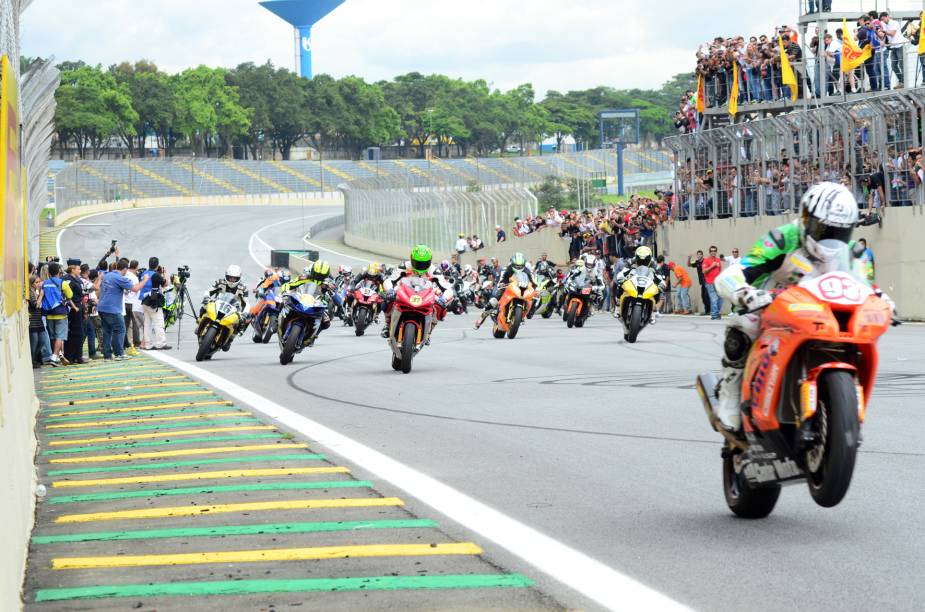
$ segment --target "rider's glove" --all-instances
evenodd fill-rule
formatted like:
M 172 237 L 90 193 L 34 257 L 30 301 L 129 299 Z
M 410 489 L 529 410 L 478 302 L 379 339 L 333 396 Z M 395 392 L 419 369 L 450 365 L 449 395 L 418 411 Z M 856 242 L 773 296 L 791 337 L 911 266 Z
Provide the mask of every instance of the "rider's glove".
M 395 299 L 395 291 L 393 290 L 388 290 L 384 292 L 384 299 L 388 301 L 391 301 Z
M 445 307 L 446 303 L 445 297 L 441 296 L 437 298 L 436 303 L 441 307 Z
M 895 318 L 897 307 L 896 309 L 896 304 L 893 299 L 884 292 L 879 288 L 875 288 L 875 294 L 889 305 L 891 310 L 891 317 Z
M 734 300 L 735 304 L 743 309 L 747 312 L 754 312 L 765 308 L 771 304 L 773 300 L 773 296 L 767 291 L 749 286 L 745 286 L 737 290 L 734 295 Z

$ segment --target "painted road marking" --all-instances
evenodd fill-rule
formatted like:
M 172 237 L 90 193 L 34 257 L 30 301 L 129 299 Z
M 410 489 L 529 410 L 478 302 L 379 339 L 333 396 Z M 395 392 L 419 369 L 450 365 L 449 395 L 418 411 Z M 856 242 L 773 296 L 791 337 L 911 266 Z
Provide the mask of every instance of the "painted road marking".
M 62 437 L 70 437 L 78 435 L 84 435 L 102 433 L 118 433 L 134 431 L 144 431 L 181 429 L 185 427 L 190 427 L 192 423 L 159 423 L 161 424 L 121 427 L 116 427 L 92 429 L 82 429 L 78 431 L 69 431 L 46 434 L 49 438 Z M 263 422 L 258 419 L 250 417 L 238 418 L 208 420 L 202 423 L 198 423 L 195 425 L 212 426 L 238 425 L 251 424 L 260 424 Z
M 187 506 L 143 509 L 63 515 L 55 519 L 54 523 L 77 523 L 119 520 L 126 520 L 211 515 L 215 514 L 279 510 L 295 510 L 397 506 L 404 506 L 403 501 L 397 498 L 346 498 L 336 499 L 281 500 L 264 502 L 252 502 L 208 505 L 204 506 Z
M 110 455 L 97 455 L 86 457 L 51 459 L 50 463 L 60 464 L 65 463 L 87 463 L 132 460 L 165 457 L 188 456 L 253 451 L 258 450 L 308 448 L 308 444 L 302 443 L 295 444 L 274 444 L 250 445 L 231 447 L 220 447 L 185 449 L 136 453 L 129 453 Z
M 31 540 L 33 544 L 40 545 L 78 542 L 132 540 L 226 536 L 259 535 L 280 533 L 284 534 L 353 531 L 377 529 L 422 529 L 437 528 L 439 523 L 426 519 L 383 519 L 367 521 L 331 521 L 271 524 L 229 525 L 210 527 L 197 527 L 85 533 L 33 536 Z
M 211 552 L 152 555 L 96 557 L 62 557 L 52 559 L 52 569 L 59 570 L 128 567 L 140 567 L 221 563 L 249 563 L 258 562 L 316 560 L 373 557 L 432 556 L 455 555 L 478 555 L 483 552 L 481 548 L 470 542 L 461 543 L 357 545 Z
M 61 488 L 91 486 L 105 486 L 116 485 L 173 482 L 193 480 L 241 478 L 317 474 L 346 473 L 351 472 L 347 467 L 334 466 L 328 467 L 293 468 L 276 468 L 195 472 L 186 473 L 123 477 L 100 479 L 93 479 L 58 481 L 52 483 L 53 488 Z
M 109 441 L 150 439 L 168 436 L 181 436 L 198 434 L 217 433 L 269 430 L 275 430 L 275 426 L 259 425 L 247 425 L 243 426 L 214 427 L 184 430 L 175 430 L 162 432 L 141 434 L 132 434 L 89 438 L 74 440 L 56 440 L 49 442 L 49 446 L 54 446 L 84 444 Z
M 62 385 L 66 384 L 70 381 L 84 382 L 90 380 L 102 380 L 109 379 L 124 378 L 126 374 L 112 373 L 114 374 L 98 374 L 88 375 L 84 375 L 78 376 L 70 374 L 59 376 L 50 375 L 43 379 L 43 385 L 46 381 L 50 386 Z M 158 373 L 172 373 L 169 368 L 153 365 L 149 367 L 140 367 L 130 369 L 135 373 L 140 373 L 146 376 L 152 376 Z
M 76 389 L 72 388 L 67 390 L 47 392 L 42 393 L 43 397 L 59 396 L 64 395 L 78 395 L 90 393 L 109 393 L 119 391 L 123 391 L 128 393 L 133 392 L 138 389 L 157 388 L 162 388 L 167 387 L 174 388 L 188 386 L 195 386 L 199 383 L 192 381 L 187 382 L 180 382 L 166 383 L 160 382 L 156 384 L 134 385 L 124 385 L 112 387 L 81 389 Z M 173 378 L 187 378 L 182 376 Z
M 224 441 L 235 441 L 259 439 L 282 439 L 284 434 L 274 433 L 256 434 L 200 437 L 172 440 L 137 442 L 124 442 L 120 443 L 41 451 L 41 455 L 46 456 L 50 455 L 73 454 L 104 450 L 123 449 L 135 449 L 145 447 L 149 447 Z
M 56 504 L 129 499 L 136 498 L 211 494 L 219 493 L 265 491 L 304 490 L 320 490 L 354 488 L 372 488 L 373 483 L 369 481 L 349 480 L 336 481 L 263 483 L 253 484 L 186 487 L 180 488 L 139 490 L 59 496 L 50 497 L 47 503 Z
M 153 410 L 188 407 L 225 405 L 225 407 L 234 403 L 226 400 L 217 400 L 215 401 L 196 401 L 177 403 L 147 405 L 113 408 L 89 409 L 81 409 L 70 411 L 53 413 L 46 415 L 49 417 L 58 417 L 80 415 L 111 414 L 129 412 L 143 412 Z
M 63 384 L 59 383 L 54 385 L 42 384 L 41 389 L 43 392 L 49 389 L 55 389 L 76 390 L 91 387 L 97 390 L 114 390 L 123 389 L 125 385 L 121 385 L 106 387 L 100 387 L 99 385 L 108 383 L 91 382 L 83 383 Z M 173 375 L 171 376 L 151 377 L 150 380 L 158 380 L 162 382 L 168 380 L 190 380 L 186 375 Z M 75 380 L 81 380 L 79 378 Z M 45 395 L 51 395 L 47 393 Z
M 637 609 L 688 610 L 682 604 L 589 556 L 552 538 L 437 480 L 398 461 L 218 375 L 170 356 L 158 353 L 152 357 L 215 388 L 327 448 L 336 448 L 339 455 L 396 486 L 483 537 L 494 542 L 560 582 L 608 609 Z
M 192 420 L 216 417 L 237 416 L 250 413 L 236 411 L 232 412 L 224 412 L 214 413 L 209 416 L 205 416 L 201 414 L 182 415 L 163 417 L 144 417 L 135 419 L 97 420 L 84 422 L 66 423 L 59 423 L 50 425 L 46 425 L 46 429 L 65 429 L 91 427 L 103 425 L 114 425 L 135 423 L 156 422 L 187 420 Z
M 99 586 L 41 589 L 36 592 L 36 602 L 122 597 L 143 598 L 161 596 L 198 596 L 241 595 L 261 593 L 291 593 L 373 591 L 460 589 L 482 588 L 523 588 L 532 586 L 534 582 L 519 574 L 488 574 L 482 575 L 407 576 L 392 576 L 324 579 L 258 580 L 245 580 L 202 582 L 181 582 L 111 586 Z
M 144 417 L 189 414 L 212 413 L 230 410 L 234 407 L 231 402 L 217 401 L 215 402 L 203 402 L 178 404 L 174 406 L 184 406 L 184 408 L 169 410 L 151 410 L 147 408 L 137 409 L 131 408 L 117 409 L 118 414 L 93 414 L 88 412 L 89 416 L 78 412 L 70 413 L 78 416 L 64 416 L 44 419 L 43 423 L 71 422 L 83 420 L 89 420 L 98 421 L 116 416 L 123 418 L 140 418 Z M 250 415 L 247 411 L 238 410 L 241 414 Z
M 51 470 L 47 471 L 46 476 L 74 475 L 92 473 L 107 473 L 169 469 L 180 467 L 186 467 L 218 464 L 241 463 L 307 461 L 324 460 L 326 456 L 319 454 L 302 453 L 301 454 L 262 455 L 243 457 L 236 457 L 209 459 L 200 459 L 188 461 L 146 463 L 137 465 L 93 467 Z
M 132 398 L 120 397 L 100 399 L 91 399 L 64 401 L 49 403 L 50 408 L 74 405 L 93 404 L 98 404 L 125 401 L 128 399 L 149 399 L 169 397 L 175 397 L 185 395 L 205 395 L 213 393 L 207 390 L 201 391 L 169 392 L 164 393 L 142 394 L 135 396 Z

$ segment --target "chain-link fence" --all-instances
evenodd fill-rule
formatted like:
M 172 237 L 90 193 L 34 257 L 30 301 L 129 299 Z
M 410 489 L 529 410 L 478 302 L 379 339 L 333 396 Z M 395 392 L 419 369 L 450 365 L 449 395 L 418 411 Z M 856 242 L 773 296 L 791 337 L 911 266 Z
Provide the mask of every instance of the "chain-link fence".
M 872 95 L 859 100 L 668 138 L 664 143 L 675 153 L 675 190 L 678 200 L 673 214 L 680 219 L 700 219 L 776 215 L 795 210 L 804 192 L 813 184 L 820 181 L 840 182 L 852 189 L 863 207 L 924 205 L 925 201 L 924 173 L 921 147 L 925 116 L 925 88 Z

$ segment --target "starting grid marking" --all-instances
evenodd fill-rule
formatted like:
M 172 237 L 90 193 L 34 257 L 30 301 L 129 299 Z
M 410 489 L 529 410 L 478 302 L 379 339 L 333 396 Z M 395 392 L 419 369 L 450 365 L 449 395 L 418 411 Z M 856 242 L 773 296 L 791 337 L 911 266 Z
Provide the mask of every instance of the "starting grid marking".
M 399 576 L 386 571 L 375 573 L 376 559 L 413 558 L 475 559 L 484 552 L 476 543 L 449 541 L 401 541 L 404 531 L 440 529 L 437 522 L 410 516 L 400 498 L 379 496 L 372 482 L 354 479 L 348 468 L 327 463 L 327 458 L 235 406 L 178 372 L 144 357 L 127 364 L 93 364 L 46 373 L 39 386 L 43 407 L 39 420 L 41 476 L 51 494 L 41 502 L 32 543 L 39 550 L 54 551 L 49 561 L 39 566 L 30 558 L 26 604 L 116 598 L 234 596 L 273 593 L 291 594 L 527 588 L 534 583 L 523 575 L 502 573 L 483 562 L 485 573 Z M 252 565 L 298 561 L 322 564 L 335 559 L 347 560 L 365 575 L 349 577 L 235 580 L 210 581 L 156 580 L 163 568 L 213 564 Z M 393 542 L 327 543 L 314 541 L 300 546 L 300 534 L 381 534 Z M 148 567 L 145 584 L 107 584 L 107 570 Z M 114 542 L 161 541 L 160 554 L 125 554 Z M 87 583 L 58 588 L 54 573 L 82 570 Z M 253 537 L 279 534 L 290 547 L 257 547 Z M 209 538 L 237 538 L 231 550 L 211 550 Z M 161 497 L 190 498 L 189 505 L 157 505 Z M 318 512 L 318 520 L 273 522 L 271 517 L 309 517 Z M 330 514 L 350 511 L 350 520 L 330 520 Z M 87 507 L 87 511 L 59 513 L 55 509 Z M 321 497 L 291 498 L 300 492 L 317 494 Z M 368 495 L 338 497 L 338 492 Z M 323 564 L 311 572 L 323 575 Z M 105 529 L 84 529 L 99 524 Z M 122 529 L 132 523 L 141 528 Z

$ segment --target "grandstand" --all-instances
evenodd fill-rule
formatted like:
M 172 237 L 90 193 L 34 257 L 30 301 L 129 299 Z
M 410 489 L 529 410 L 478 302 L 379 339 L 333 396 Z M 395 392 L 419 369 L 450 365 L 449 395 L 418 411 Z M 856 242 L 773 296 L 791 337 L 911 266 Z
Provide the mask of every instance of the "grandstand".
M 440 187 L 486 185 L 532 185 L 549 176 L 589 178 L 593 173 L 612 178 L 616 176 L 616 156 L 613 150 L 593 150 L 580 152 L 527 157 L 401 159 L 373 162 L 344 160 L 310 161 L 247 161 L 228 159 L 200 159 L 187 158 L 80 161 L 64 165 L 56 164 L 52 189 L 59 209 L 89 201 L 109 201 L 152 197 L 213 196 L 252 194 L 306 193 L 336 190 L 338 185 L 357 180 L 387 179 L 393 184 L 397 180 L 411 187 Z M 670 153 L 658 150 L 630 150 L 625 153 L 624 170 L 638 185 L 646 176 L 659 177 L 656 182 L 666 182 L 663 176 L 671 171 Z

